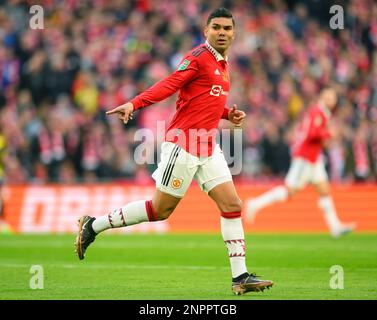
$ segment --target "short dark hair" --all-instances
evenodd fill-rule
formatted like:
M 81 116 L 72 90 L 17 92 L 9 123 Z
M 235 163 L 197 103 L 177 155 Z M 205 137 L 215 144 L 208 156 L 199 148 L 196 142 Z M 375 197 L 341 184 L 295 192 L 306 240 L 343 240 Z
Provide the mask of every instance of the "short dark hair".
M 219 7 L 221 8 L 216 9 L 213 11 L 211 13 L 208 17 L 207 22 L 207 26 L 208 26 L 213 18 L 218 18 L 222 17 L 227 18 L 231 18 L 234 27 L 235 23 L 232 13 L 227 9 L 223 7 Z
M 325 84 L 321 86 L 320 87 L 320 92 L 323 92 L 329 90 L 335 90 L 333 91 L 337 92 L 336 88 L 334 84 Z

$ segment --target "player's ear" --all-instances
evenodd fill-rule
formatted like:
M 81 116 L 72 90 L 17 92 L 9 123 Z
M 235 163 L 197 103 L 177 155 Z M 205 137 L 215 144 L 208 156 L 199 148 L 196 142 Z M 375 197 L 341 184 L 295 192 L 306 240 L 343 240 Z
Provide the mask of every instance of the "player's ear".
M 207 38 L 208 30 L 208 25 L 206 25 L 204 29 L 204 33 L 203 31 L 205 38 Z

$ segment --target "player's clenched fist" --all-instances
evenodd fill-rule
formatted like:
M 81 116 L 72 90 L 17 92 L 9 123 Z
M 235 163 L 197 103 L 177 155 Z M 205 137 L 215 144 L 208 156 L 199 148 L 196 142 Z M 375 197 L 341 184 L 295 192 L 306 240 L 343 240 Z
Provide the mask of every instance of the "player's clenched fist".
M 124 104 L 106 112 L 106 115 L 117 114 L 118 114 L 118 118 L 124 122 L 125 125 L 131 118 L 132 120 L 132 116 L 134 109 L 134 107 L 132 103 L 129 102 Z
M 231 109 L 230 109 L 228 117 L 230 122 L 231 122 L 236 125 L 235 126 L 239 127 L 241 126 L 243 121 L 246 116 L 245 112 L 237 109 L 237 105 L 235 103 Z

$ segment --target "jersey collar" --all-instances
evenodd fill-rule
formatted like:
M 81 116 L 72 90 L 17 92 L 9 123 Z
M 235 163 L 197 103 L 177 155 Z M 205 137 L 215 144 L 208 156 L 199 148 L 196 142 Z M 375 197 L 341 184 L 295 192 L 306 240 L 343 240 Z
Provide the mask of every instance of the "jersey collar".
M 224 60 L 227 62 L 228 61 L 228 57 L 225 57 L 225 59 L 224 58 L 216 49 L 211 46 L 207 40 L 206 40 L 205 44 L 207 48 L 213 55 L 216 59 L 218 61 Z

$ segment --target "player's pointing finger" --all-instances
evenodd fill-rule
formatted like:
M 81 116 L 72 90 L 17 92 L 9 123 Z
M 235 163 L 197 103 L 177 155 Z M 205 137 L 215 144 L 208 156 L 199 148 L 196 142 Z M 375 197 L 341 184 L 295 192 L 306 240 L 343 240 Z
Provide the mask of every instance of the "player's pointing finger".
M 108 115 L 116 113 L 121 111 L 122 110 L 122 106 L 118 106 L 120 107 L 117 107 L 113 109 L 106 112 L 106 115 Z

